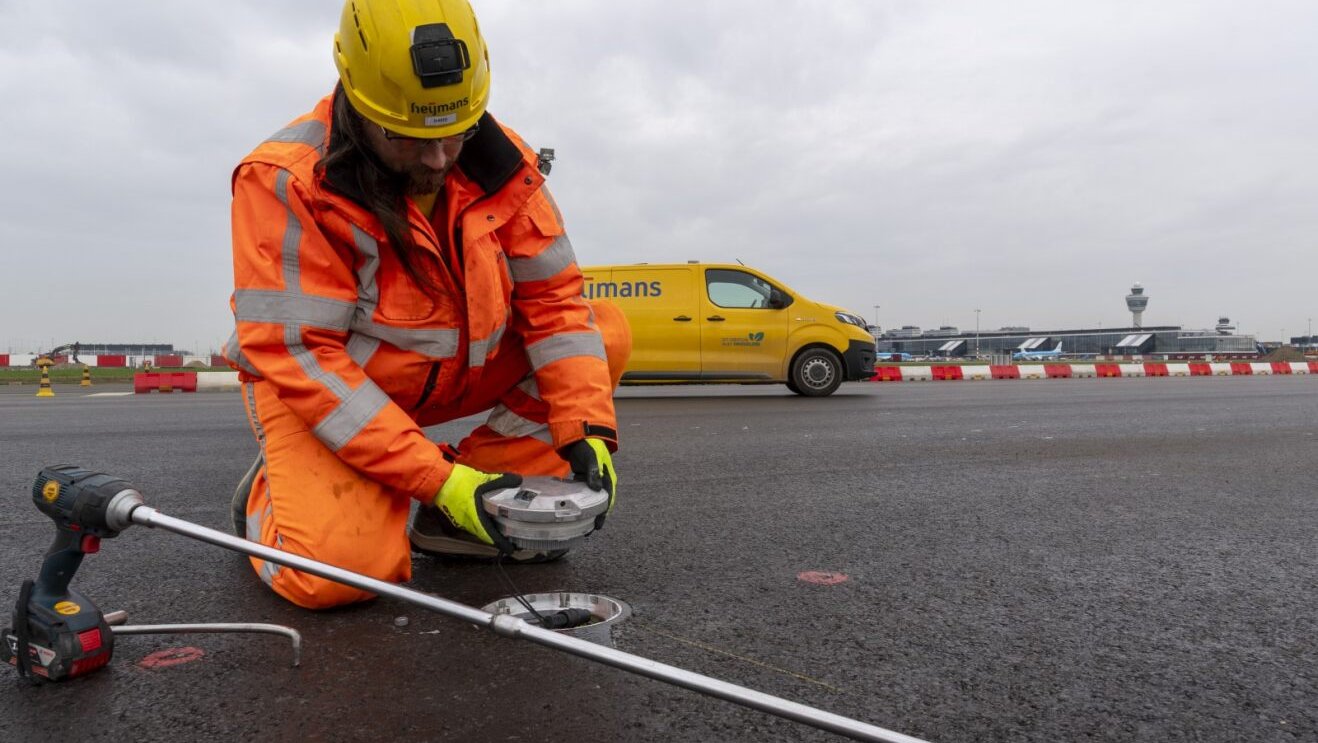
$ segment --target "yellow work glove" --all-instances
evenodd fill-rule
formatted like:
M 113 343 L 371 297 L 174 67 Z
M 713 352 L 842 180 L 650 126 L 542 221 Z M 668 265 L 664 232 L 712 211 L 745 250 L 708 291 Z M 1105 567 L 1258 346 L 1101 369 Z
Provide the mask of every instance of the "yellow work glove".
M 567 447 L 565 457 L 569 463 L 575 479 L 586 483 L 589 488 L 596 491 L 605 490 L 609 495 L 609 505 L 605 513 L 596 517 L 595 529 L 602 528 L 606 515 L 613 509 L 617 495 L 617 475 L 611 460 L 611 456 L 604 441 L 597 438 L 585 438 Z
M 520 475 L 508 473 L 498 474 L 487 473 L 459 464 L 454 464 L 452 472 L 434 499 L 434 503 L 455 527 L 474 536 L 482 542 L 495 547 L 501 552 L 511 554 L 517 549 L 499 530 L 492 516 L 483 509 L 482 497 L 485 493 L 506 488 L 519 487 L 523 481 Z

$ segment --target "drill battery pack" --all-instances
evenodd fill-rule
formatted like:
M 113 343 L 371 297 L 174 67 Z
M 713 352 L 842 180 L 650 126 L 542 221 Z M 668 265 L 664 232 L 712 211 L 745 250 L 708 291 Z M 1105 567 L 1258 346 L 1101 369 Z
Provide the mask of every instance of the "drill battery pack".
M 106 665 L 112 657 L 114 640 L 112 632 L 98 608 L 84 596 L 72 590 L 49 606 L 32 599 L 31 580 L 23 585 L 13 617 L 13 626 L 4 630 L 0 644 L 0 661 L 17 667 L 20 674 L 39 680 L 56 681 L 74 678 L 94 671 Z

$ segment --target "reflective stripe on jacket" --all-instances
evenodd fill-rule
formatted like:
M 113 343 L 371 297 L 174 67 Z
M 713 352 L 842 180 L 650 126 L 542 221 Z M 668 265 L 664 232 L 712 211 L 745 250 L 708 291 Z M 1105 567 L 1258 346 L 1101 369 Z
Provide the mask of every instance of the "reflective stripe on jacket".
M 529 360 L 540 395 L 550 408 L 549 426 L 554 446 L 559 449 L 588 435 L 602 437 L 616 450 L 616 429 L 610 380 L 603 344 L 582 294 L 582 278 L 569 241 L 530 148 L 486 113 L 478 134 L 467 143 L 445 182 L 449 234 L 441 241 L 430 223 L 409 200 L 409 216 L 420 259 L 415 261 L 445 292 L 423 291 L 402 267 L 378 220 L 353 195 L 352 187 L 332 170 L 320 177 L 315 170 L 332 136 L 333 94 L 259 146 L 234 171 L 232 217 L 235 290 L 231 302 L 237 327 L 224 352 L 229 363 L 249 378 L 264 378 L 278 387 L 279 396 L 338 457 L 367 476 L 426 501 L 434 496 L 452 467 L 426 437 L 413 416 L 426 402 L 453 402 L 486 365 L 498 363 L 501 354 L 523 353 Z M 461 272 L 448 269 L 453 254 L 461 256 Z M 456 241 L 460 249 L 445 256 L 440 246 Z

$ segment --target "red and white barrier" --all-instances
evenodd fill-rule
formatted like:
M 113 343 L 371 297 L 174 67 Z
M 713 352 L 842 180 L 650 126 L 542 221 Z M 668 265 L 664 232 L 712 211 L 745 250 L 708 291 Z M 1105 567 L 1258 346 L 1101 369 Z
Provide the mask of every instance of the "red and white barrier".
M 969 365 L 961 367 L 964 380 L 992 380 L 991 367 L 983 365 Z
M 898 367 L 901 381 L 928 381 L 933 379 L 931 367 L 925 366 L 910 366 L 908 367 Z
M 154 391 L 168 393 L 176 390 L 184 392 L 196 392 L 198 383 L 196 372 L 139 372 L 134 375 L 134 392 L 139 394 Z
M 873 375 L 868 381 L 880 382 L 903 381 L 945 381 L 968 380 L 1090 378 L 1231 376 L 1318 375 L 1318 361 L 1300 362 L 1203 362 L 1173 363 L 1151 362 L 1128 364 L 1107 363 L 1087 364 L 970 365 L 892 366 L 877 366 Z
M 196 373 L 197 381 L 197 391 L 201 392 L 212 391 L 233 391 L 241 389 L 237 371 L 228 372 L 202 372 Z
M 148 365 L 157 368 L 183 368 L 226 367 L 227 365 L 222 356 L 168 355 L 100 355 L 80 354 L 75 363 L 71 355 L 62 355 L 51 358 L 57 364 L 74 363 L 91 367 L 123 367 L 144 368 Z M 33 365 L 39 357 L 33 354 L 0 354 L 0 367 L 27 367 Z

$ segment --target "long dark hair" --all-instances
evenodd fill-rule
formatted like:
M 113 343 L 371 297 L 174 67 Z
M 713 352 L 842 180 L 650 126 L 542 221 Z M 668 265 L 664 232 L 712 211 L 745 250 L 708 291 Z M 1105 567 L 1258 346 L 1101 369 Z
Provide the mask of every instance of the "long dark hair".
M 331 138 L 325 155 L 316 165 L 317 177 L 330 188 L 356 201 L 373 213 L 380 221 L 390 244 L 406 272 L 419 287 L 436 292 L 441 290 L 431 275 L 422 269 L 420 263 L 423 255 L 412 238 L 405 199 L 408 176 L 391 171 L 371 149 L 364 130 L 365 122 L 352 108 L 339 84 L 334 94 Z

